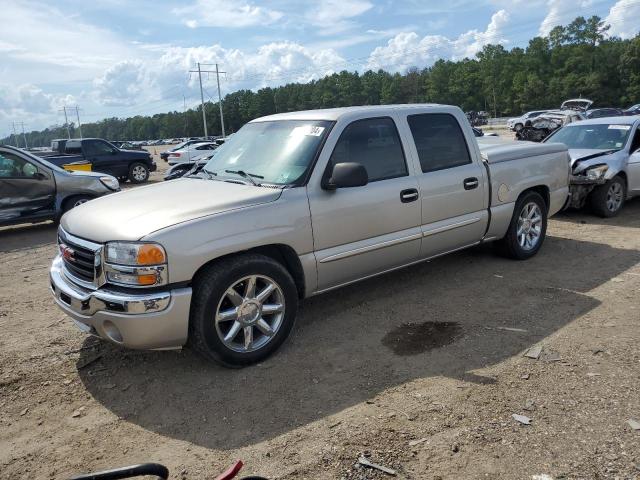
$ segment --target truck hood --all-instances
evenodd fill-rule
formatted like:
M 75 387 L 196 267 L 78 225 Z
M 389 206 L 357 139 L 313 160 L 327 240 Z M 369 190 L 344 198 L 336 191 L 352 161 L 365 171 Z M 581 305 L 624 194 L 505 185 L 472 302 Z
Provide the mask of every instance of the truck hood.
M 186 178 L 140 187 L 98 198 L 74 208 L 62 217 L 61 225 L 64 230 L 76 236 L 100 243 L 113 240 L 138 240 L 155 231 L 183 222 L 236 209 L 276 201 L 280 196 L 283 190 L 212 180 Z

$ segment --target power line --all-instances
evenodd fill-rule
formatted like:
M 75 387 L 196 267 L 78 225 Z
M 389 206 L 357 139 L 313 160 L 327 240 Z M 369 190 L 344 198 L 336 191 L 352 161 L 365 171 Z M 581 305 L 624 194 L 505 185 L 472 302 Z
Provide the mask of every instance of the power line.
M 218 63 L 212 64 L 198 63 L 197 64 L 197 70 L 190 70 L 190 73 L 198 73 L 199 79 L 201 98 L 201 106 L 203 119 L 204 131 L 204 136 L 208 137 L 207 127 L 205 107 L 204 96 L 202 82 L 202 73 L 214 73 L 216 74 L 219 102 L 219 107 L 223 139 L 225 138 L 224 117 L 223 115 L 222 102 L 219 77 L 220 73 L 227 73 L 219 71 Z M 202 70 L 200 66 L 211 66 L 215 64 L 215 71 L 207 70 Z

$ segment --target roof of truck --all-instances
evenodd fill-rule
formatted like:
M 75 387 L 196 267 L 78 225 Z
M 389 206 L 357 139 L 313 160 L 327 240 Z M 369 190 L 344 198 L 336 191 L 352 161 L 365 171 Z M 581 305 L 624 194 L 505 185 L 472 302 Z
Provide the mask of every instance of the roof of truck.
M 258 118 L 251 121 L 254 122 L 280 120 L 326 120 L 335 121 L 346 115 L 355 114 L 365 112 L 372 114 L 389 114 L 393 112 L 402 111 L 421 110 L 435 108 L 458 108 L 449 105 L 431 104 L 396 104 L 392 105 L 379 105 L 357 106 L 323 109 L 300 111 L 281 113 Z

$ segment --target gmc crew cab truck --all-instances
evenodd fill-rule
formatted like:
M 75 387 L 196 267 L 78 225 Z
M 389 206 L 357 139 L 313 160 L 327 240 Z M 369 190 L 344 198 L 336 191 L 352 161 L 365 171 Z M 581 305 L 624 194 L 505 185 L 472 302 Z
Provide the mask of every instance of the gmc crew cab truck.
M 115 194 L 80 206 L 63 216 L 59 232 L 59 252 L 50 269 L 52 291 L 56 301 L 81 330 L 123 346 L 145 349 L 179 348 L 187 343 L 209 359 L 236 366 L 257 362 L 276 350 L 291 332 L 300 299 L 483 242 L 499 241 L 505 253 L 515 259 L 526 259 L 536 254 L 544 242 L 548 216 L 561 210 L 568 196 L 569 156 L 563 144 L 490 143 L 482 153 L 464 113 L 458 107 L 435 105 L 393 105 L 343 108 L 278 114 L 251 121 L 224 144 L 201 171 L 183 178 Z
M 122 182 L 128 180 L 134 183 L 143 183 L 148 180 L 150 172 L 155 171 L 157 167 L 149 152 L 142 150 L 130 150 L 120 149 L 103 139 L 86 138 L 84 139 L 54 140 L 51 146 L 53 154 L 42 155 L 47 161 L 59 166 L 81 162 L 87 162 L 91 164 L 94 171 L 112 175 Z

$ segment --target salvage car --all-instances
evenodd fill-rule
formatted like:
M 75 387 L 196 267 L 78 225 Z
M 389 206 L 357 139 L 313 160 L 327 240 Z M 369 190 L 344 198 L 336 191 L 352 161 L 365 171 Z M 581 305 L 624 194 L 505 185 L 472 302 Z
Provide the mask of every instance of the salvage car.
M 519 140 L 540 142 L 550 135 L 551 133 L 568 124 L 585 119 L 584 114 L 573 110 L 566 110 L 562 111 L 550 111 L 537 117 L 532 120 L 527 120 L 524 128 L 516 132 L 516 138 Z
M 518 132 L 524 127 L 527 120 L 531 120 L 549 111 L 547 110 L 536 110 L 527 112 L 519 117 L 509 118 L 507 121 L 507 126 L 510 130 Z
M 640 194 L 640 117 L 619 117 L 588 120 L 566 126 L 551 135 L 544 141 L 564 143 L 568 147 L 571 160 L 572 175 L 570 181 L 570 190 L 571 194 L 569 206 L 581 209 L 587 202 L 596 214 L 603 217 L 612 217 L 619 213 L 627 199 Z
M 35 156 L 23 150 L 8 146 L 0 146 L 0 226 L 4 226 L 25 223 L 34 223 L 51 220 L 58 221 L 62 214 L 94 198 L 119 191 L 119 183 L 114 177 L 96 172 L 68 172 L 44 159 Z
M 199 174 L 120 193 L 82 205 L 63 216 L 59 230 L 59 251 L 50 268 L 51 288 L 56 302 L 83 331 L 122 346 L 144 349 L 179 348 L 187 344 L 207 358 L 229 366 L 241 366 L 260 361 L 277 350 L 293 329 L 299 300 L 480 243 L 496 241 L 507 256 L 521 261 L 533 257 L 543 245 L 548 217 L 562 209 L 568 194 L 568 153 L 564 144 L 519 142 L 486 144 L 482 152 L 464 113 L 458 107 L 435 105 L 386 105 L 284 113 L 258 118 L 246 124 L 216 152 Z

